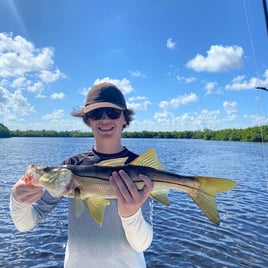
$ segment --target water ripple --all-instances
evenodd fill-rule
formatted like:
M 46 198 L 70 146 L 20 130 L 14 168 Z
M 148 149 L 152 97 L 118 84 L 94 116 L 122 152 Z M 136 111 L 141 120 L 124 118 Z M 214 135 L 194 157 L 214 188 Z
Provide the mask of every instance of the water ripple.
M 204 175 L 225 177 L 236 180 L 238 184 L 234 190 L 218 195 L 217 200 L 221 222 L 219 226 L 213 224 L 204 216 L 202 212 L 186 194 L 173 191 L 170 192 L 171 206 L 166 207 L 154 201 L 153 210 L 154 239 L 151 246 L 145 253 L 148 268 L 174 267 L 199 268 L 261 268 L 268 267 L 268 194 L 262 159 L 263 147 L 259 144 L 228 142 L 211 142 L 192 140 L 159 140 L 141 139 L 137 142 L 133 139 L 129 139 L 124 141 L 130 149 L 140 153 L 150 147 L 155 147 L 166 169 L 178 173 L 192 175 Z M 16 231 L 9 214 L 9 196 L 11 187 L 24 171 L 25 166 L 32 163 L 57 164 L 69 155 L 82 151 L 91 146 L 88 142 L 94 143 L 89 139 L 38 139 L 12 139 L 0 140 L 0 165 L 1 169 L 0 180 L 1 195 L 0 212 L 0 231 L 1 235 L 0 252 L 0 267 L 9 268 L 50 267 L 63 267 L 63 263 L 67 237 L 67 202 L 63 202 L 36 228 L 30 232 L 20 233 Z M 268 154 L 268 146 L 264 146 L 265 153 Z

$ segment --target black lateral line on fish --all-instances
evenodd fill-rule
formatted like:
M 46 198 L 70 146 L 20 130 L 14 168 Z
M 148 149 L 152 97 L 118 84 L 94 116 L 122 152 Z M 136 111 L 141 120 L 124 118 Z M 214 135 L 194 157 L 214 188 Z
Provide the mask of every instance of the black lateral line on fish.
M 182 183 L 179 179 L 184 179 L 193 180 L 191 181 L 199 180 L 194 176 L 183 176 L 176 174 L 178 181 L 166 181 L 159 179 L 154 178 L 152 181 L 158 183 L 166 183 L 170 185 L 179 186 L 180 186 L 197 191 L 204 193 L 212 197 L 214 196 L 214 195 L 201 189 L 193 187 L 187 184 Z M 110 178 L 106 178 L 89 174 L 79 174 L 79 172 L 84 171 L 82 170 L 87 168 L 88 167 L 75 166 L 75 168 L 67 165 L 65 166 L 61 166 L 68 169 L 76 176 L 82 178 L 86 178 L 90 177 L 90 178 L 102 181 L 108 182 Z M 116 171 L 123 170 L 127 170 L 127 168 L 134 168 L 134 166 L 130 165 L 126 165 L 124 166 L 114 167 L 115 172 Z M 144 180 L 140 180 L 136 177 L 136 178 L 132 179 L 134 183 L 142 183 L 143 181 Z M 173 175 L 173 174 L 166 171 L 164 172 L 166 173 L 162 175 Z M 140 174 L 146 175 L 150 177 L 150 175 L 141 172 Z M 169 189 L 172 187 L 168 187 L 165 189 Z M 105 169 L 105 166 L 100 168 Z M 109 168 L 110 170 L 110 167 L 106 167 Z M 157 171 L 160 172 L 162 171 Z
M 182 186 L 187 188 L 190 189 L 204 193 L 212 197 L 214 197 L 214 195 L 201 189 L 190 186 L 189 185 L 178 182 L 177 183 L 175 182 L 167 182 L 167 184 L 171 185 Z M 153 180 L 153 182 L 164 183 L 166 183 L 160 180 Z M 172 190 L 177 190 L 174 188 L 168 187 L 170 188 L 166 188 Z
M 176 173 L 176 177 L 174 180 L 170 181 L 166 181 L 159 179 L 155 178 L 151 180 L 154 182 L 159 183 L 166 183 L 170 185 L 171 186 L 166 188 L 167 190 L 171 188 L 172 188 L 172 184 L 175 188 L 177 186 L 181 186 L 186 188 L 190 190 L 196 191 L 207 194 L 211 197 L 214 197 L 214 195 L 202 189 L 198 188 L 196 188 L 187 184 L 182 183 L 179 179 L 187 179 L 193 181 L 197 180 L 199 182 L 197 178 L 194 176 L 184 176 L 177 174 Z M 65 168 L 70 170 L 73 174 L 75 176 L 82 178 L 86 178 L 90 177 L 92 179 L 98 180 L 100 181 L 109 182 L 109 176 L 106 178 L 99 176 L 93 175 L 89 172 L 87 175 L 86 169 L 90 167 L 92 168 L 95 166 L 79 166 L 65 165 L 61 165 L 63 166 L 59 166 L 49 167 L 53 169 L 56 168 Z M 114 171 L 124 170 L 127 172 L 128 167 L 129 168 L 143 168 L 140 166 L 133 166 L 130 164 L 126 164 L 128 165 L 114 167 Z M 163 176 L 168 175 L 174 176 L 171 172 L 167 171 L 165 171 L 157 170 L 157 172 L 163 172 Z M 143 183 L 143 180 L 139 180 L 138 177 L 134 177 L 136 178 L 132 179 L 134 183 Z M 106 169 L 111 169 L 111 167 L 106 167 L 104 166 L 100 167 L 96 166 L 95 168 L 97 169 L 99 168 L 103 169 L 108 168 Z M 150 174 L 147 174 L 142 172 L 139 174 L 143 174 L 146 175 L 150 177 Z M 154 171 L 156 170 L 154 168 L 146 167 Z M 173 190 L 177 190 L 175 189 L 173 188 Z M 83 173 L 85 174 L 80 174 Z
M 165 188 L 167 189 L 176 190 L 175 187 L 176 186 L 180 186 L 200 192 L 204 193 L 212 197 L 214 197 L 214 195 L 210 194 L 210 193 L 198 188 L 193 187 L 189 185 L 181 183 L 178 179 L 177 183 L 176 181 L 168 181 L 168 182 L 161 180 L 153 179 L 152 182 L 161 183 L 165 183 L 171 186 L 174 185 L 174 188 L 170 187 Z M 90 178 L 95 179 L 100 181 L 104 181 L 108 182 L 109 180 L 109 178 L 106 178 L 94 176 L 91 175 Z M 87 175 L 78 175 L 74 173 L 73 172 L 74 176 L 76 176 L 82 178 L 86 178 L 89 176 Z M 145 182 L 143 180 L 133 179 L 133 182 L 136 183 L 141 183 Z M 194 181 L 195 179 L 196 178 L 192 177 L 188 176 L 190 177 L 185 177 L 185 178 L 190 179 Z M 184 178 L 183 175 L 181 178 Z
M 102 181 L 109 181 L 109 178 L 106 178 L 94 176 L 92 176 L 91 174 L 90 179 L 94 179 Z M 74 177 L 80 178 L 84 178 L 86 179 L 90 176 L 84 175 L 78 175 L 74 173 L 73 172 Z

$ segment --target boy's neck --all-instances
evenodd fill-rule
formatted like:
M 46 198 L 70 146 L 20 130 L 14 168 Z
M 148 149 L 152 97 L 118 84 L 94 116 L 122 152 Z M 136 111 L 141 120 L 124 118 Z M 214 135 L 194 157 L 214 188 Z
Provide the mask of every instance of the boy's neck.
M 94 148 L 97 152 L 107 154 L 113 154 L 121 152 L 123 149 L 123 145 L 122 147 L 121 143 L 117 144 L 110 144 L 112 143 L 106 144 L 101 144 L 95 143 L 94 146 Z

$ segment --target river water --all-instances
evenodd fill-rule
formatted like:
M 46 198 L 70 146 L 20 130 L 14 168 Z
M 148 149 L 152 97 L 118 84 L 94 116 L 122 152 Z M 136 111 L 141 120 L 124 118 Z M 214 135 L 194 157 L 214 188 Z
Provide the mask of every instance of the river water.
M 228 178 L 236 181 L 238 185 L 231 191 L 218 195 L 217 202 L 221 220 L 220 226 L 216 226 L 209 221 L 189 197 L 185 193 L 170 191 L 171 207 L 166 207 L 155 202 L 153 208 L 154 239 L 152 245 L 145 253 L 146 260 L 148 267 L 236 267 L 268 267 L 268 187 L 267 183 L 268 165 L 268 144 L 257 143 L 227 142 L 195 140 L 155 139 L 123 139 L 124 145 L 139 154 L 151 147 L 155 147 L 159 157 L 166 170 L 179 174 L 211 176 Z M 0 139 L 0 239 L 0 267 L 20 268 L 27 267 L 63 267 L 63 263 L 67 236 L 67 203 L 64 199 L 45 220 L 38 225 L 34 230 L 24 233 L 17 232 L 9 215 L 9 197 L 11 187 L 24 172 L 25 167 L 30 164 L 36 164 L 53 165 L 61 163 L 64 158 L 92 147 L 93 142 L 92 138 L 12 138 L 10 139 Z

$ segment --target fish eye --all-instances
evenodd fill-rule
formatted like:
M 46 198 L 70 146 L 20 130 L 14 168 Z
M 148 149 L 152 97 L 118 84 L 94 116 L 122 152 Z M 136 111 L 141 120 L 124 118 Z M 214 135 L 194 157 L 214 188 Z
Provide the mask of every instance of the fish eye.
M 80 194 L 80 192 L 81 192 L 79 187 L 76 187 L 74 190 L 75 194 Z
M 50 167 L 46 167 L 42 170 L 47 173 L 48 172 L 52 169 Z

